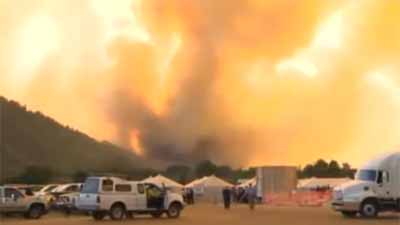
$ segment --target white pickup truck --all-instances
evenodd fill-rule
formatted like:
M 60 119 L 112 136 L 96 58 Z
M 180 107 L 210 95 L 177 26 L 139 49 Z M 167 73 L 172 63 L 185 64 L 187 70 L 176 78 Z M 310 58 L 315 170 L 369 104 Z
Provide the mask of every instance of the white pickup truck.
M 30 196 L 26 195 L 20 191 L 17 187 L 9 186 L 0 186 L 0 214 L 6 214 L 19 213 L 25 215 L 25 217 L 33 219 L 39 219 L 42 215 L 46 213 L 48 209 L 48 206 L 46 202 L 43 198 L 36 196 Z
M 184 204 L 183 197 L 177 193 L 173 193 L 155 184 L 129 181 L 113 177 L 88 177 L 85 182 L 76 203 L 77 208 L 82 211 L 91 213 L 95 220 L 102 220 L 105 216 L 109 215 L 112 220 L 121 220 L 127 217 L 131 217 L 135 214 L 149 214 L 157 218 L 166 213 L 169 218 L 178 218 L 182 209 L 184 208 Z
M 357 172 L 354 180 L 339 186 L 334 189 L 334 193 L 332 205 L 333 209 L 340 212 L 347 217 L 354 217 L 359 213 L 365 217 L 376 217 L 379 212 L 390 211 L 396 211 L 400 212 L 400 152 L 387 154 L 370 161 L 360 168 Z

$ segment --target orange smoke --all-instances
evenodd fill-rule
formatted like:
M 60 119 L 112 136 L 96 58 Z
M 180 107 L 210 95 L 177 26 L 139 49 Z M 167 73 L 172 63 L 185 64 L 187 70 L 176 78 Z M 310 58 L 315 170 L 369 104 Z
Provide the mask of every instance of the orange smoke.
M 134 150 L 137 154 L 170 162 L 192 162 L 205 158 L 234 165 L 279 164 L 303 164 L 318 158 L 337 159 L 357 164 L 377 153 L 399 146 L 400 128 L 400 91 L 397 62 L 400 58 L 400 3 L 396 1 L 367 0 L 363 1 L 277 0 L 205 0 L 201 1 L 125 0 L 116 1 L 100 0 L 65 0 L 56 1 L 46 0 L 37 5 L 28 0 L 22 10 L 14 1 L 0 1 L 0 13 L 4 18 L 0 25 L 0 32 L 8 34 L 0 36 L 0 94 L 18 100 L 59 120 L 101 139 L 107 139 Z

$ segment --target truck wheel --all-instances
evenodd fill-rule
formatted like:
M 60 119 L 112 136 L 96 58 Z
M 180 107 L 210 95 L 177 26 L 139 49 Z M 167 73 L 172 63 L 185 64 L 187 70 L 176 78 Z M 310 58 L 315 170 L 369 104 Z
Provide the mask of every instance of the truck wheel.
M 26 217 L 30 219 L 39 219 L 43 214 L 44 209 L 43 206 L 39 205 L 32 205 L 27 213 Z
M 159 212 L 152 212 L 151 215 L 153 218 L 160 218 L 162 216 L 162 212 L 158 211 Z
M 126 214 L 125 207 L 121 204 L 116 204 L 112 206 L 110 212 L 110 216 L 112 220 L 120 220 L 124 219 L 124 218 Z
M 348 218 L 352 218 L 356 217 L 357 213 L 356 211 L 343 211 L 341 212 L 344 217 Z
M 378 206 L 378 204 L 373 200 L 368 200 L 363 203 L 362 203 L 360 212 L 362 216 L 368 218 L 372 218 L 377 217 L 379 211 Z
M 181 207 L 178 203 L 174 203 L 172 204 L 171 204 L 167 211 L 167 214 L 168 218 L 178 218 L 180 215 Z
M 92 216 L 94 220 L 98 221 L 103 220 L 106 215 L 106 213 L 104 212 L 93 212 Z

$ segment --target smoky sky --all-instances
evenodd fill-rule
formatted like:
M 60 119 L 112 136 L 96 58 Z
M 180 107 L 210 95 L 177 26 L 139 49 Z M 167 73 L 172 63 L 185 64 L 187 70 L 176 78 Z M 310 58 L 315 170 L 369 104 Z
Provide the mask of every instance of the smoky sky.
M 278 0 L 201 0 L 121 0 L 113 3 L 107 0 L 63 1 L 23 1 L 22 7 L 15 1 L 0 1 L 0 30 L 4 35 L 0 36 L 0 94 L 15 99 L 64 123 L 99 139 L 106 139 L 140 154 L 147 159 L 154 159 L 167 163 L 192 163 L 205 159 L 237 166 L 265 164 L 298 164 L 322 158 L 345 160 L 357 155 L 354 160 L 358 162 L 373 155 L 396 147 L 400 136 L 400 83 L 398 61 L 400 57 L 400 30 L 397 24 L 400 19 L 400 2 L 369 0 L 362 1 Z

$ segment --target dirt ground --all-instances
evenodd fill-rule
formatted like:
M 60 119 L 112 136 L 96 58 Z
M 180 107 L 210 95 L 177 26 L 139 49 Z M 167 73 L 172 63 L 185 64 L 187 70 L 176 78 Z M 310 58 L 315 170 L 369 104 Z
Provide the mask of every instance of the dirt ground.
M 359 218 L 351 219 L 347 219 L 325 207 L 321 208 L 302 208 L 278 207 L 258 206 L 255 211 L 250 211 L 245 205 L 236 205 L 229 211 L 224 210 L 221 205 L 210 205 L 203 204 L 187 207 L 182 213 L 181 219 L 168 219 L 164 217 L 160 219 L 155 219 L 145 216 L 138 217 L 128 220 L 115 222 L 107 219 L 100 222 L 94 221 L 91 217 L 75 215 L 67 217 L 63 215 L 54 213 L 45 216 L 39 220 L 27 220 L 19 217 L 3 218 L 0 221 L 0 225 L 81 225 L 99 224 L 103 225 L 114 224 L 157 225 L 161 224 L 166 225 L 206 225 L 210 224 L 221 225 L 280 225 L 311 225 L 315 224 L 322 225 L 370 225 L 400 225 L 400 214 L 387 214 L 383 215 L 378 219 L 363 219 Z

